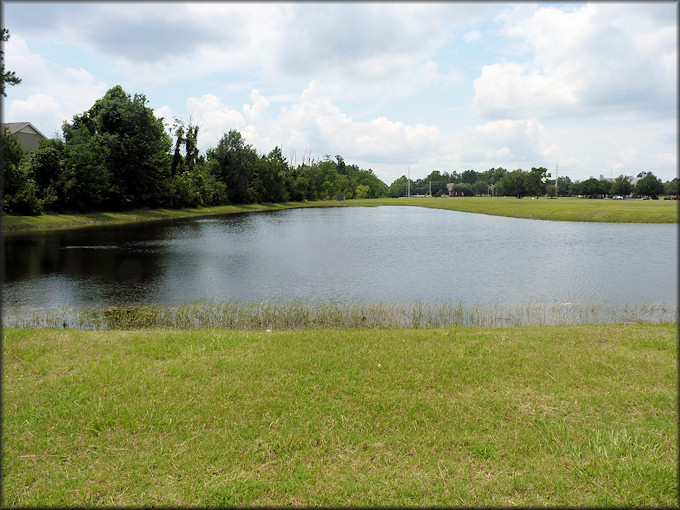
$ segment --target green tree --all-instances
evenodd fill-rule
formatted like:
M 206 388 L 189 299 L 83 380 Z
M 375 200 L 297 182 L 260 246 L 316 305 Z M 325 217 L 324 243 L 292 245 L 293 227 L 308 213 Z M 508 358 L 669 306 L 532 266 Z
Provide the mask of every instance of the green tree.
M 642 196 L 647 196 L 660 195 L 664 193 L 665 188 L 662 182 L 655 176 L 651 172 L 637 182 L 635 186 L 635 194 Z
M 631 182 L 629 177 L 620 174 L 617 178 L 615 178 L 610 190 L 613 195 L 622 195 L 622 196 L 631 194 L 633 190 L 633 186 Z
M 390 184 L 387 195 L 393 198 L 406 196 L 408 189 L 408 181 L 407 176 L 403 175 Z
M 597 195 L 601 193 L 601 188 L 600 181 L 593 177 L 592 177 L 580 183 L 579 190 L 579 194 L 591 197 Z
M 92 135 L 88 127 L 82 124 L 72 125 L 65 123 L 63 129 L 65 142 L 64 147 L 64 159 L 63 208 L 83 212 L 94 210 L 102 210 L 109 201 L 109 191 L 111 183 L 111 173 L 107 164 L 111 142 L 109 133 L 96 133 Z
M 45 210 L 63 211 L 67 195 L 67 176 L 65 170 L 65 152 L 64 141 L 57 139 L 42 140 L 31 160 L 31 172 L 38 188 L 38 194 Z
M 470 169 L 463 172 L 462 171 L 461 178 L 461 182 L 470 184 L 470 185 L 474 184 L 477 180 L 478 179 L 478 175 L 475 171 Z
M 472 192 L 476 195 L 484 195 L 488 194 L 489 190 L 489 186 L 488 183 L 482 180 L 477 180 L 471 187 Z
M 556 198 L 557 196 L 557 189 L 555 185 L 553 184 L 548 184 L 546 187 L 546 195 L 550 198 Z
M 252 203 L 257 201 L 258 186 L 254 186 L 254 178 L 259 157 L 254 149 L 246 143 L 240 132 L 236 130 L 231 130 L 222 137 L 216 148 L 211 150 L 209 156 L 217 161 L 218 172 L 220 180 L 226 185 L 228 201 L 232 203 Z
M 558 176 L 557 180 L 557 184 L 558 196 L 568 196 L 570 193 L 570 188 L 572 184 L 571 179 L 567 176 Z
M 679 180 L 677 177 L 672 180 L 665 183 L 665 193 L 669 195 L 678 195 L 679 193 Z
M 545 180 L 550 177 L 550 175 L 545 167 L 540 167 L 538 168 L 532 168 L 529 172 L 525 172 L 526 188 L 527 193 L 535 196 L 544 195 L 546 184 Z
M 362 199 L 369 198 L 370 189 L 368 186 L 364 185 L 358 185 L 356 189 L 354 198 L 358 199 Z
M 289 200 L 289 194 L 286 188 L 288 169 L 288 164 L 280 148 L 277 145 L 268 155 L 261 158 L 260 165 L 260 176 L 263 186 L 263 199 L 267 202 L 284 202 Z
M 2 166 L 2 182 L 3 186 L 2 209 L 6 214 L 36 215 L 42 213 L 42 207 L 37 195 L 37 186 L 30 171 L 30 158 L 15 137 L 10 134 L 9 130 L 3 129 L 0 149 L 3 155 Z
M 1 43 L 8 42 L 10 35 L 8 29 L 2 27 L 0 38 L 0 93 L 6 97 L 6 87 L 9 85 L 18 85 L 22 80 L 18 77 L 17 77 L 14 71 L 6 71 L 4 64 L 4 52 L 2 49 L 5 45 Z
M 73 142 L 72 132 L 78 132 L 78 144 L 82 148 L 89 144 L 87 151 L 102 151 L 106 159 L 97 162 L 106 168 L 101 174 L 108 173 L 109 184 L 104 205 L 112 209 L 125 209 L 139 207 L 158 207 L 166 205 L 171 201 L 174 191 L 170 184 L 171 159 L 170 152 L 172 143 L 164 128 L 162 120 L 155 117 L 152 110 L 145 105 L 147 101 L 144 95 L 136 94 L 132 97 L 119 86 L 114 86 L 85 113 L 74 116 L 73 123 L 64 125 L 64 136 L 67 147 Z M 94 164 L 93 154 L 87 154 L 87 164 Z M 77 158 L 77 153 L 71 150 L 71 156 Z
M 500 181 L 500 185 L 502 186 L 504 195 L 509 196 L 516 196 L 517 198 L 521 198 L 527 194 L 527 180 L 525 176 L 526 172 L 519 169 L 506 173 Z

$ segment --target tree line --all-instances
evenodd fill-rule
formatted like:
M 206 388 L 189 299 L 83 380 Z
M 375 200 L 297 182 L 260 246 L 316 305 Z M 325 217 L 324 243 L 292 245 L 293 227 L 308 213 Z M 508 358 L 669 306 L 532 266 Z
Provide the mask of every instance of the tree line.
M 640 174 L 641 179 L 633 186 L 629 178 L 622 175 L 612 181 L 591 178 L 582 182 L 562 176 L 555 181 L 545 167 L 507 171 L 503 168 L 492 168 L 483 172 L 467 170 L 460 173 L 433 171 L 426 177 L 409 182 L 404 175 L 388 186 L 369 170 L 347 163 L 337 154 L 333 160 L 328 154 L 321 160 L 305 159 L 298 165 L 290 164 L 278 146 L 267 154 L 259 154 L 237 130 L 229 130 L 216 146 L 199 155 L 198 146 L 199 127 L 175 119 L 172 127 L 167 131 L 162 118 L 156 118 L 142 93 L 131 96 L 117 85 L 111 89 L 88 110 L 62 125 L 62 136 L 43 141 L 34 155 L 29 156 L 7 130 L 2 133 L 4 195 L 2 211 L 7 214 L 38 214 L 45 212 L 123 210 L 139 208 L 175 208 L 247 203 L 258 203 L 332 199 L 341 195 L 347 198 L 401 197 L 406 195 L 461 196 L 487 195 L 504 196 L 564 196 L 643 195 L 678 194 L 678 179 L 663 183 L 651 173 Z
M 543 166 L 526 171 L 521 169 L 510 171 L 503 168 L 492 168 L 483 172 L 468 170 L 459 173 L 455 171 L 450 173 L 437 171 L 431 172 L 428 176 L 409 182 L 405 175 L 396 180 L 389 186 L 388 197 L 400 197 L 410 195 L 455 196 L 469 196 L 482 195 L 523 197 L 528 196 L 539 196 L 558 197 L 575 196 L 600 197 L 610 195 L 679 195 L 678 177 L 664 183 L 650 172 L 642 172 L 636 176 L 640 179 L 633 185 L 630 176 L 621 175 L 612 180 L 590 178 L 583 181 L 573 181 L 567 176 L 558 176 L 557 183 Z
M 342 195 L 348 198 L 370 198 L 386 196 L 388 187 L 373 172 L 345 162 L 339 155 L 332 159 L 327 155 L 321 162 L 311 159 L 295 166 L 289 164 L 278 146 L 266 155 L 260 154 L 235 129 L 226 133 L 215 147 L 200 155 L 197 146 L 199 128 L 195 125 L 186 125 L 177 119 L 167 132 L 161 118 L 156 118 L 141 94 L 129 95 L 119 85 L 111 89 L 88 110 L 62 125 L 63 136 L 43 141 L 31 158 L 8 131 L 3 132 L 4 212 L 10 214 L 38 214 L 45 212 L 123 210 L 147 207 L 154 208 L 196 207 L 229 204 L 278 202 L 329 199 Z

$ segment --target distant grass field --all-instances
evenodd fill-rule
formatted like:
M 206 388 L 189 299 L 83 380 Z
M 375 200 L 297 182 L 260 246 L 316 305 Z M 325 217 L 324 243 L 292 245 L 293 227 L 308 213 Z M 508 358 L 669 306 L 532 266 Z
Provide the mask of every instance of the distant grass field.
M 384 205 L 407 205 L 521 218 L 563 221 L 650 223 L 677 223 L 680 201 L 664 200 L 637 200 L 581 199 L 570 197 L 563 197 L 556 199 L 526 197 L 519 199 L 512 197 L 464 197 L 442 198 L 410 198 L 359 200 L 347 201 L 351 205 L 373 206 Z
M 571 506 L 678 507 L 677 324 L 489 328 L 305 330 L 301 331 L 151 330 L 141 331 L 5 330 L 3 345 L 3 506 L 382 506 Z
M 339 202 L 334 200 L 269 204 L 248 204 L 172 210 L 168 209 L 76 214 L 47 214 L 36 216 L 2 216 L 2 231 L 10 236 L 12 232 L 34 230 L 56 230 L 125 223 L 134 223 L 249 212 L 308 207 L 393 206 L 416 206 L 522 218 L 563 221 L 654 223 L 678 223 L 679 201 L 605 200 L 595 200 L 571 198 L 547 199 L 495 197 L 418 198 L 412 197 L 350 200 Z

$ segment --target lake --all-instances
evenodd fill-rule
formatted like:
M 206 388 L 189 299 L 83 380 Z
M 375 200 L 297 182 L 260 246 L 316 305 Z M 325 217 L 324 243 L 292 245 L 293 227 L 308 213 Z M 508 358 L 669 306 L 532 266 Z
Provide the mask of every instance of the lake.
M 289 300 L 398 303 L 421 301 L 492 303 L 508 306 L 540 302 L 565 302 L 644 305 L 661 303 L 675 308 L 678 292 L 678 225 L 557 222 L 520 219 L 414 207 L 371 207 L 312 208 L 240 214 L 191 220 L 9 236 L 4 239 L 5 255 L 3 301 L 5 314 L 58 308 L 69 305 L 81 306 L 144 303 L 176 304 L 204 300 L 233 300 L 248 301 Z

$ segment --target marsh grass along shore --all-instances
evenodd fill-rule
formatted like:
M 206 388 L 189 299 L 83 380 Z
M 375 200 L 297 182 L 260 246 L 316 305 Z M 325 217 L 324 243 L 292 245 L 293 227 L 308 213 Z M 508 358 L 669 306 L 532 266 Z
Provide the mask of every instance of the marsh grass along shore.
M 5 506 L 275 506 L 286 505 L 323 506 L 677 506 L 677 324 L 488 328 L 309 330 L 298 331 L 154 330 L 141 331 L 5 330 L 3 346 L 3 502 Z
M 188 209 L 137 210 L 133 211 L 78 214 L 45 214 L 37 216 L 2 216 L 2 229 L 6 236 L 19 231 L 68 229 L 138 222 L 161 221 L 194 217 L 217 216 L 227 214 L 307 207 L 398 206 L 415 206 L 523 218 L 562 221 L 652 223 L 678 223 L 678 201 L 606 200 L 579 199 L 570 197 L 555 199 L 541 198 L 537 200 L 529 197 L 518 199 L 511 197 L 414 198 L 388 198 L 333 201 L 292 202 L 275 204 L 250 204 Z

